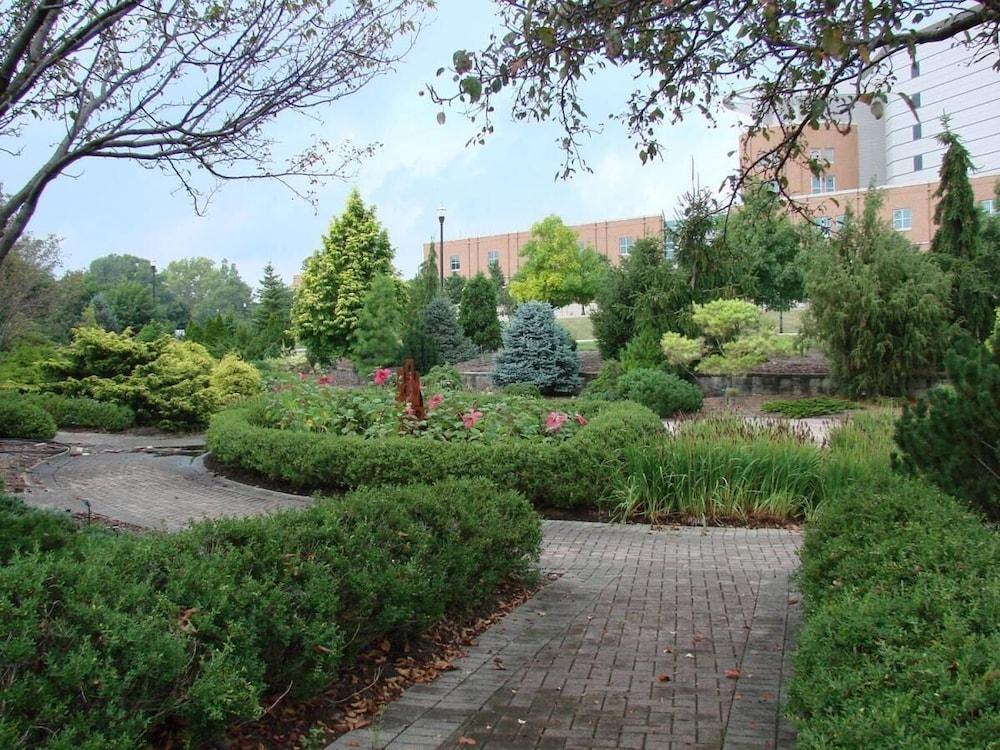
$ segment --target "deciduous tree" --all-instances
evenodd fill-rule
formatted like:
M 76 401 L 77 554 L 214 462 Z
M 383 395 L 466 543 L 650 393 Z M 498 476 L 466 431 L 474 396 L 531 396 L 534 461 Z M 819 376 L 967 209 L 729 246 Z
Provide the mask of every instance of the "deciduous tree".
M 582 306 L 593 301 L 607 268 L 607 261 L 591 247 L 582 247 L 575 233 L 556 216 L 550 216 L 532 226 L 532 238 L 521 248 L 521 255 L 527 260 L 511 281 L 510 291 L 513 298 L 518 301 L 536 300 L 546 302 L 555 307 L 562 307 L 575 302 Z
M 495 111 L 510 107 L 516 120 L 554 120 L 560 127 L 559 143 L 566 153 L 563 176 L 582 166 L 581 143 L 594 130 L 583 85 L 606 69 L 624 69 L 636 82 L 609 114 L 625 125 L 643 161 L 663 152 L 662 134 L 669 126 L 695 113 L 713 121 L 740 91 L 750 93 L 748 108 L 751 134 L 777 119 L 780 131 L 756 162 L 777 174 L 788 158 L 801 158 L 805 144 L 800 137 L 807 130 L 843 120 L 854 104 L 868 105 L 877 116 L 898 83 L 888 59 L 896 52 L 916 52 L 923 44 L 952 39 L 980 56 L 996 59 L 1000 7 L 995 2 L 967 3 L 957 0 L 889 0 L 882 2 L 830 2 L 826 0 L 791 0 L 787 2 L 718 2 L 714 0 L 603 0 L 594 3 L 571 0 L 497 0 L 504 27 L 480 51 L 457 50 L 450 63 L 455 83 L 428 88 L 438 102 L 460 100 L 480 125 L 479 140 L 493 132 Z
M 0 263 L 23 232 L 49 184 L 88 157 L 128 159 L 175 175 L 198 205 L 206 181 L 275 177 L 281 179 L 338 175 L 367 148 L 335 147 L 322 139 L 286 159 L 275 154 L 266 126 L 284 112 L 308 111 L 354 92 L 397 62 L 418 29 L 421 13 L 431 0 L 306 0 L 294 3 L 251 0 L 85 0 L 70 2 L 11 0 L 0 19 L 0 146 L 6 153 L 34 160 L 23 183 L 7 187 L 11 194 L 0 202 Z M 49 151 L 20 154 L 24 129 L 40 121 L 51 124 L 58 135 Z

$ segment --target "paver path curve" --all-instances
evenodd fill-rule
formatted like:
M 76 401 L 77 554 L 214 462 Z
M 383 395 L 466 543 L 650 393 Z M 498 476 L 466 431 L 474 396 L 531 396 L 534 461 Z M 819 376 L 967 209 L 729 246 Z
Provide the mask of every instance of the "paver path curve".
M 772 529 L 651 528 L 565 521 L 545 521 L 541 568 L 560 577 L 481 637 L 465 657 L 433 683 L 414 686 L 388 708 L 376 727 L 342 736 L 331 748 L 386 748 L 394 750 L 477 747 L 489 750 L 623 748 L 640 750 L 789 748 L 794 738 L 780 711 L 799 604 L 788 584 L 802 536 L 796 531 Z M 42 463 L 32 473 L 33 490 L 25 499 L 34 504 L 80 511 L 89 500 L 93 512 L 146 527 L 179 528 L 190 520 L 219 515 L 247 515 L 308 504 L 305 498 L 248 487 L 212 476 L 194 455 L 171 455 L 171 448 L 200 445 L 200 437 L 158 440 L 61 432 L 57 439 L 78 446 L 76 451 Z

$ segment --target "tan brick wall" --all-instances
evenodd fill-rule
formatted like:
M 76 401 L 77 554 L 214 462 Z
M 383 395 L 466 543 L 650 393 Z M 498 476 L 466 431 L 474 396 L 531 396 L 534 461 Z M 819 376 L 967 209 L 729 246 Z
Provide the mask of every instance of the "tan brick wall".
M 830 167 L 823 173 L 834 177 L 836 190 L 847 190 L 859 188 L 858 139 L 857 127 L 851 126 L 844 132 L 833 127 L 827 126 L 815 131 L 808 131 L 805 135 L 804 153 L 807 160 L 812 149 L 817 149 L 825 154 L 827 149 L 833 149 Z M 782 136 L 779 130 L 772 128 L 767 131 L 769 138 L 763 132 L 755 134 L 752 138 L 742 137 L 740 155 L 741 166 L 744 170 L 761 155 L 776 145 Z M 804 161 L 786 164 L 782 172 L 788 183 L 786 190 L 789 195 L 812 194 L 812 173 Z
M 909 208 L 911 213 L 911 228 L 900 232 L 921 249 L 927 249 L 936 230 L 933 218 L 937 200 L 933 197 L 939 182 L 933 182 L 879 188 L 884 198 L 880 215 L 892 226 L 894 210 Z M 856 216 L 862 214 L 865 190 L 857 190 L 826 196 L 802 196 L 801 201 L 819 216 L 827 216 L 834 220 L 845 213 L 847 206 L 851 206 Z M 976 202 L 994 197 L 994 188 L 999 176 L 994 174 L 970 178 Z
M 460 267 L 458 274 L 470 278 L 480 271 L 487 275 L 489 271 L 489 255 L 492 250 L 498 253 L 500 267 L 507 279 L 514 275 L 524 261 L 520 254 L 521 249 L 531 238 L 530 230 L 512 233 L 490 235 L 459 239 L 444 239 L 444 253 L 437 249 L 439 261 L 443 258 L 445 274 L 452 275 L 450 260 L 452 256 L 458 256 Z M 620 262 L 620 241 L 622 237 L 630 237 L 633 242 L 646 236 L 663 237 L 664 220 L 661 215 L 605 221 L 571 226 L 579 239 L 605 256 L 613 265 Z M 430 242 L 423 245 L 423 259 L 429 254 Z

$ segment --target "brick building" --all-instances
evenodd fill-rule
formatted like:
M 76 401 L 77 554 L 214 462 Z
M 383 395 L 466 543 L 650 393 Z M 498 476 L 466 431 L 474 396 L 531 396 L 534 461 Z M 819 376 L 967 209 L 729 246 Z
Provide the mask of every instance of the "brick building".
M 905 52 L 892 59 L 897 89 L 910 97 L 914 110 L 899 95 L 891 94 L 881 118 L 876 119 L 864 104 L 851 110 L 850 124 L 806 132 L 806 154 L 830 164 L 821 175 L 814 175 L 805 164 L 790 164 L 783 170 L 789 196 L 812 209 L 819 225 L 833 231 L 850 204 L 858 214 L 869 186 L 875 186 L 884 193 L 883 218 L 921 248 L 928 247 L 934 233 L 933 215 L 941 161 L 945 148 L 936 138 L 943 131 L 942 116 L 948 116 L 950 127 L 969 150 L 975 170 L 970 179 L 979 205 L 990 214 L 998 211 L 993 191 L 1000 174 L 1000 129 L 996 128 L 1000 111 L 1000 73 L 993 69 L 991 59 L 974 59 L 967 49 L 945 42 L 920 47 L 914 60 Z M 764 134 L 742 140 L 740 154 L 743 167 L 769 148 Z
M 489 235 L 458 239 L 445 239 L 443 253 L 437 249 L 439 263 L 444 259 L 445 275 L 456 274 L 470 278 L 480 271 L 488 274 L 490 264 L 497 262 L 507 279 L 518 271 L 524 259 L 520 254 L 522 248 L 531 238 L 530 230 L 510 233 Z M 582 246 L 590 246 L 609 259 L 612 264 L 617 264 L 622 257 L 626 257 L 637 240 L 646 237 L 665 238 L 667 223 L 661 214 L 627 219 L 611 220 L 570 226 L 577 235 Z M 422 257 L 427 258 L 431 243 L 424 243 Z

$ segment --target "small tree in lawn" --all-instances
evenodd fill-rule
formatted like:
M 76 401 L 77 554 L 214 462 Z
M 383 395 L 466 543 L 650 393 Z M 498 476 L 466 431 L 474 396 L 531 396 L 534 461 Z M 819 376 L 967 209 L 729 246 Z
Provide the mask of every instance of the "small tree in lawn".
M 475 347 L 463 333 L 455 314 L 453 305 L 447 298 L 438 296 L 428 305 L 424 312 L 424 330 L 434 341 L 441 362 L 452 364 L 470 359 L 477 354 Z
M 518 307 L 509 326 L 503 335 L 503 346 L 496 359 L 493 381 L 498 388 L 517 383 L 535 383 L 543 394 L 572 394 L 577 392 L 581 384 L 578 358 L 570 346 L 567 333 L 556 322 L 551 305 L 539 302 L 525 302 Z
M 350 352 L 352 361 L 360 374 L 365 374 L 379 367 L 395 364 L 398 357 L 401 343 L 402 313 L 396 297 L 396 286 L 392 279 L 385 275 L 379 275 L 374 278 L 370 289 L 365 296 L 354 333 L 354 341 Z
M 483 352 L 496 350 L 501 342 L 501 334 L 497 310 L 497 301 L 494 285 L 481 271 L 465 285 L 459 315 L 459 322 L 466 336 Z

